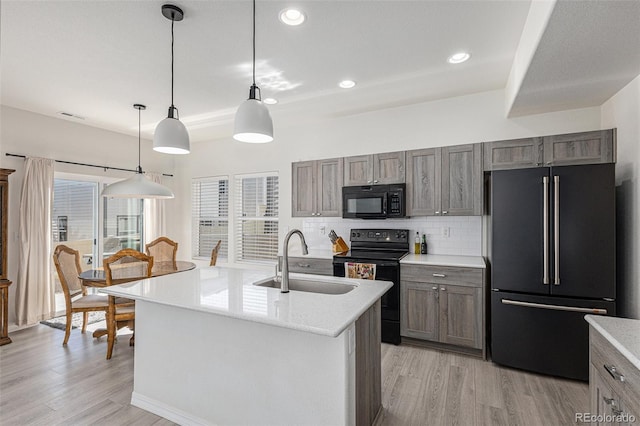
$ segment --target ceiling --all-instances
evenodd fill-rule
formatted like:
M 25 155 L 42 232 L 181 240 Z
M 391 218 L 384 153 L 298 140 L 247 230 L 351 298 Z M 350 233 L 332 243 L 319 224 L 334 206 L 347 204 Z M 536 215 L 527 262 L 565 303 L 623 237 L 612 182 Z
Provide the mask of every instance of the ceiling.
M 270 106 L 277 138 L 278 127 L 409 104 L 505 88 L 529 12 L 530 1 L 432 1 L 364 1 L 257 0 L 256 79 L 264 97 L 278 98 L 279 104 Z M 143 135 L 150 138 L 157 123 L 166 116 L 170 100 L 170 21 L 161 15 L 161 5 L 168 1 L 49 1 L 3 0 L 0 4 L 1 23 L 0 32 L 0 103 L 9 106 L 128 134 L 137 134 L 137 113 L 131 106 L 137 102 L 148 106 L 142 115 Z M 584 106 L 601 103 L 640 72 L 640 18 L 640 1 L 588 2 L 562 1 L 554 8 L 513 103 L 513 115 L 557 109 L 559 104 Z M 175 102 L 193 142 L 231 137 L 236 107 L 247 97 L 251 79 L 251 1 L 240 0 L 226 1 L 178 0 L 172 3 L 184 9 L 185 20 L 175 23 Z M 307 14 L 307 21 L 299 27 L 284 26 L 278 19 L 279 11 L 295 4 Z M 447 63 L 447 57 L 460 50 L 471 52 L 471 60 L 457 66 Z M 358 82 L 354 89 L 341 89 L 336 84 L 347 77 Z M 583 14 L 576 17 L 573 3 L 593 4 L 581 8 Z M 597 88 L 597 94 L 585 94 L 581 84 Z M 619 56 L 620 48 L 633 49 L 629 57 Z M 591 46 L 606 49 L 606 61 Z M 570 47 L 569 56 L 557 57 Z M 616 21 L 600 22 L 602 16 Z M 62 116 L 61 111 L 77 117 Z

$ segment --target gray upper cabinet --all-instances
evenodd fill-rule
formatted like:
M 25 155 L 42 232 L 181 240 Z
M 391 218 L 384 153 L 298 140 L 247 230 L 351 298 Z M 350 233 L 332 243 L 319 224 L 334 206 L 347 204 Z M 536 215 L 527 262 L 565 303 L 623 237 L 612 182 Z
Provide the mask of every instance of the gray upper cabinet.
M 541 166 L 543 161 L 543 138 L 529 138 L 490 142 L 484 143 L 484 170 L 490 171 L 491 170 L 512 169 L 536 167 Z
M 396 152 L 366 155 L 347 157 L 344 160 L 344 186 L 399 183 L 405 182 L 405 151 Z
M 482 148 L 481 143 L 448 147 L 407 151 L 407 214 L 411 216 L 432 215 L 482 215 Z
M 611 163 L 616 161 L 616 150 L 615 129 L 586 132 L 540 137 L 490 142 L 484 143 L 484 170 L 488 171 L 495 170 L 524 168 L 555 165 L 567 165 Z
M 544 137 L 544 161 L 545 165 L 564 165 L 610 163 L 615 162 L 615 130 L 611 129 L 607 130 L 587 132 L 550 136 Z
M 409 151 L 406 154 L 407 169 L 406 176 L 406 190 L 407 196 L 406 207 L 408 216 L 416 216 L 435 215 L 440 213 L 441 199 L 441 148 L 431 148 Z
M 483 186 L 482 161 L 482 149 L 481 144 L 472 144 L 442 148 L 442 215 L 482 215 L 482 190 Z
M 341 191 L 343 175 L 343 162 L 342 158 L 292 163 L 292 217 L 327 216 L 341 216 Z

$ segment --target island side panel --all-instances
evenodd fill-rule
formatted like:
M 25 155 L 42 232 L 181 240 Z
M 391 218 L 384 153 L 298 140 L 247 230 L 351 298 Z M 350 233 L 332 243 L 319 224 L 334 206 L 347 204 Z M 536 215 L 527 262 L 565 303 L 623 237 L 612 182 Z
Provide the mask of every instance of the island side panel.
M 217 315 L 138 300 L 136 304 L 136 342 L 134 366 L 134 388 L 132 404 L 179 423 L 200 424 L 354 424 L 355 404 L 353 395 L 355 386 L 355 350 L 349 353 L 349 332 L 354 333 L 353 326 L 335 338 Z
M 368 426 L 372 424 L 382 406 L 381 401 L 381 317 L 380 313 L 381 303 L 379 299 L 375 304 L 370 307 L 356 322 L 355 328 L 356 332 L 356 426 Z

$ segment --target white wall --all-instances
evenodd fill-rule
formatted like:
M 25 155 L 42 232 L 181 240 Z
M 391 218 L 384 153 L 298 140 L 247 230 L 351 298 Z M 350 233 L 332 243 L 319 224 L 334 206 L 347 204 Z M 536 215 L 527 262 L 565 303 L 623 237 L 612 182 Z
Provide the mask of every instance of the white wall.
M 640 234 L 638 201 L 640 197 L 639 173 L 640 157 L 640 75 L 630 83 L 602 105 L 602 126 L 606 128 L 611 127 L 617 127 L 617 159 L 616 174 L 617 196 L 617 237 L 618 315 L 634 318 L 640 318 L 640 286 L 638 280 L 640 261 L 640 253 L 639 248 Z
M 10 324 L 14 323 L 14 303 L 18 256 L 19 205 L 24 173 L 24 160 L 16 157 L 6 157 L 6 153 L 27 155 L 68 161 L 88 163 L 131 169 L 135 169 L 138 162 L 138 150 L 137 137 L 103 130 L 63 119 L 59 119 L 2 106 L 0 110 L 0 168 L 13 169 L 17 171 L 9 176 L 8 267 L 8 278 L 15 283 L 10 288 L 9 311 Z M 143 170 L 175 174 L 174 157 L 153 152 L 149 140 L 143 140 L 141 159 Z M 55 171 L 118 178 L 130 177 L 131 173 L 114 171 L 59 163 L 55 163 Z M 165 178 L 164 183 L 170 187 L 174 188 L 174 178 Z M 167 207 L 178 200 L 167 200 Z M 168 220 L 176 220 L 170 212 Z M 135 126 L 135 114 L 131 119 Z

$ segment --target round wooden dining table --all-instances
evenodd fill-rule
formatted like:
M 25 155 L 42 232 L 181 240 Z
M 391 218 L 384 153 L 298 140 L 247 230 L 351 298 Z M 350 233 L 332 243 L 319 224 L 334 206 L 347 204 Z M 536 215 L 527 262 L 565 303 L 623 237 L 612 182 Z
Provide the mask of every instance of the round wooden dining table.
M 166 261 L 164 262 L 154 262 L 152 270 L 152 277 L 185 271 L 193 269 L 196 267 L 195 263 L 187 261 L 176 261 L 175 267 L 171 261 Z M 93 269 L 82 272 L 79 277 L 83 285 L 90 287 L 107 287 L 105 270 L 101 269 Z M 119 280 L 113 280 L 115 285 L 116 284 L 133 281 L 130 277 L 129 279 Z
M 175 267 L 172 261 L 166 261 L 164 262 L 155 262 L 153 265 L 151 278 L 153 277 L 181 272 L 191 270 L 196 267 L 195 263 L 186 261 L 176 261 Z M 105 270 L 101 269 L 94 269 L 85 271 L 80 274 L 79 277 L 83 285 L 90 287 L 94 287 L 98 288 L 103 287 L 107 287 Z M 94 338 L 98 338 L 107 334 L 107 329 L 96 329 L 92 334 Z M 135 279 L 127 278 L 129 279 L 113 280 L 113 285 L 129 282 L 136 281 L 139 279 Z

